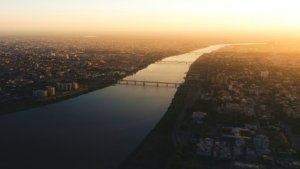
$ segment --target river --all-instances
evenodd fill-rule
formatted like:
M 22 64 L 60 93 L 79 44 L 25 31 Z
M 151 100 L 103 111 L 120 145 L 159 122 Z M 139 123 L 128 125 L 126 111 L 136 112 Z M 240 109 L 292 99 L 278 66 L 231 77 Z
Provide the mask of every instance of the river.
M 0 116 L 0 167 L 17 169 L 21 168 L 66 169 L 64 168 L 81 169 L 114 169 L 133 151 L 163 116 L 171 102 L 176 91 L 176 87 L 163 87 L 135 85 L 115 85 L 109 87 L 57 103 L 16 113 Z M 216 45 L 180 55 L 169 57 L 160 62 L 149 65 L 148 67 L 124 79 L 131 80 L 139 80 L 173 82 L 178 83 L 183 82 L 190 65 L 181 62 L 193 62 L 200 56 L 205 53 L 209 53 L 223 47 L 225 45 Z

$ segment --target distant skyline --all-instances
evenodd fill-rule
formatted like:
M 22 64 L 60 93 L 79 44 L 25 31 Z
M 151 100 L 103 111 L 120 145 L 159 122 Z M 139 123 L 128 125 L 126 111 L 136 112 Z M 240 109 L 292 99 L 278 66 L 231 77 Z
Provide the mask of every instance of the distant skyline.
M 248 33 L 300 33 L 300 1 L 296 0 L 187 0 L 102 0 L 2 0 L 0 3 L 0 32 L 17 33 L 32 33 L 36 32 L 45 33 L 67 32 L 74 33 L 79 32 L 84 33 L 119 32 L 136 32 L 140 33 L 147 32 L 178 32 L 201 33 L 205 32 Z

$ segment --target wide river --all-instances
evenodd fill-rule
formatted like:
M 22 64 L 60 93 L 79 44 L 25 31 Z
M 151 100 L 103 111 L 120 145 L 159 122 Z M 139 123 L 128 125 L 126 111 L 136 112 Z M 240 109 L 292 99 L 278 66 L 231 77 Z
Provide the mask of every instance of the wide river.
M 123 85 L 115 85 L 67 100 L 54 104 L 16 113 L 0 116 L 0 168 L 20 169 L 18 168 L 61 169 L 71 168 L 74 169 L 115 169 L 132 152 L 159 121 L 167 110 L 177 89 L 174 87 L 167 87 Z M 171 61 L 180 61 L 193 62 L 200 56 L 205 53 L 209 53 L 223 47 L 225 45 L 215 45 L 188 53 L 163 59 L 169 63 L 158 62 L 153 64 L 131 76 L 124 78 L 127 79 L 170 82 L 182 82 L 191 64 L 171 63 Z

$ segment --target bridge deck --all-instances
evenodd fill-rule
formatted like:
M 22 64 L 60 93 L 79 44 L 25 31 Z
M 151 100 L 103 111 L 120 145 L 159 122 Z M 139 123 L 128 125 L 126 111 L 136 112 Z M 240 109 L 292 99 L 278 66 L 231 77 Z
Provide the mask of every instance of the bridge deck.
M 182 82 L 183 83 L 170 82 L 154 81 L 150 81 L 134 80 L 128 80 L 125 79 L 118 81 L 118 84 L 127 85 L 139 85 L 148 86 L 165 87 L 177 87 L 181 86 L 188 87 L 196 87 L 199 85 L 193 84 L 191 84 L 187 85 Z
M 194 62 L 184 61 L 160 61 L 155 63 L 159 64 L 191 64 Z
M 140 80 L 128 80 L 124 79 L 119 81 L 120 82 L 126 82 L 141 83 L 145 83 L 160 84 L 166 84 L 175 85 L 179 85 L 183 83 L 169 82 L 155 81 Z

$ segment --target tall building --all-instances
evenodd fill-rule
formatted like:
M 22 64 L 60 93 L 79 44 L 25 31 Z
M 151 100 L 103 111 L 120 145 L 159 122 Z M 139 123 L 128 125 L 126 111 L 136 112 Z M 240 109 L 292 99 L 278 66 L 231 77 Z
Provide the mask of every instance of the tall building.
M 50 86 L 47 86 L 46 88 L 49 95 L 50 96 L 55 96 L 56 95 L 56 91 L 54 87 Z

